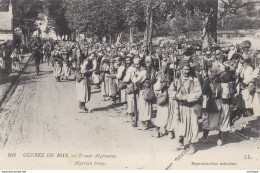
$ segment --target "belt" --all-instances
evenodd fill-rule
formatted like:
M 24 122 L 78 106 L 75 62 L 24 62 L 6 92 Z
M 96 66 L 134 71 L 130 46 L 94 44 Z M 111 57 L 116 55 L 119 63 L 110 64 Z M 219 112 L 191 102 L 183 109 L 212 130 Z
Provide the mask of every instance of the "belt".
M 200 101 L 191 102 L 183 101 L 178 101 L 178 102 L 181 106 L 192 107 L 198 104 L 200 104 Z

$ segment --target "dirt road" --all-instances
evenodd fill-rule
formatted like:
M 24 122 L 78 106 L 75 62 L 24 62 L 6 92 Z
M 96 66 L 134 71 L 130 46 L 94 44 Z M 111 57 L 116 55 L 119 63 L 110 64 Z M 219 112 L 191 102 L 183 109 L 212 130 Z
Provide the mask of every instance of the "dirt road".
M 102 101 L 100 90 L 92 86 L 92 96 L 91 101 L 87 106 L 95 111 L 90 114 L 84 113 L 80 113 L 78 107 L 78 103 L 76 99 L 75 84 L 73 80 L 68 81 L 56 82 L 52 73 L 52 67 L 45 64 L 40 65 L 41 72 L 39 76 L 35 76 L 33 63 L 30 63 L 21 78 L 20 82 L 13 94 L 3 106 L 0 115 L 0 147 L 1 151 L 0 168 L 11 169 L 78 169 L 165 169 L 171 164 L 171 169 L 176 169 L 192 167 L 190 158 L 197 162 L 199 157 L 204 159 L 204 161 L 214 160 L 214 156 L 221 152 L 230 151 L 235 152 L 244 157 L 247 153 L 258 159 L 250 153 L 259 152 L 259 144 L 246 140 L 234 134 L 228 134 L 228 144 L 220 147 L 216 147 L 215 139 L 216 139 L 215 133 L 212 133 L 210 144 L 200 146 L 200 150 L 191 157 L 184 155 L 178 163 L 173 160 L 180 155 L 183 151 L 175 151 L 175 141 L 165 137 L 159 139 L 155 137 L 153 130 L 142 131 L 132 127 L 129 122 L 129 118 L 125 116 L 125 106 L 119 104 L 111 106 L 112 101 Z M 232 161 L 233 157 L 230 154 L 226 161 Z

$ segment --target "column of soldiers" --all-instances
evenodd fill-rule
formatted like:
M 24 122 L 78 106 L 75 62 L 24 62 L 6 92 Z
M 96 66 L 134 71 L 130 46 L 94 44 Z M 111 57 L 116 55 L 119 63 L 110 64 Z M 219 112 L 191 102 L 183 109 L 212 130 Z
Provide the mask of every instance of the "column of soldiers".
M 111 100 L 114 105 L 117 102 L 126 104 L 126 114 L 131 121 L 132 126 L 144 130 L 155 127 L 156 135 L 160 137 L 167 135 L 171 138 L 175 138 L 178 142 L 178 149 L 183 149 L 189 147 L 189 152 L 193 154 L 196 150 L 196 143 L 201 142 L 207 142 L 210 131 L 215 130 L 219 131 L 217 145 L 223 145 L 225 142 L 224 133 L 230 131 L 230 127 L 240 116 L 249 116 L 253 115 L 260 116 L 259 103 L 260 101 L 259 52 L 250 50 L 251 44 L 249 41 L 245 41 L 238 45 L 231 46 L 227 48 L 221 48 L 217 45 L 213 45 L 212 49 L 201 49 L 199 41 L 193 40 L 187 40 L 183 45 L 184 39 L 175 43 L 166 42 L 161 43 L 155 54 L 151 55 L 146 54 L 144 43 L 133 44 L 131 43 L 117 45 L 113 44 L 84 42 L 76 43 L 70 42 L 57 44 L 52 55 L 54 62 L 56 57 L 61 57 L 59 51 L 65 48 L 66 59 L 74 63 L 71 67 L 75 67 L 77 98 L 79 102 L 79 107 L 81 111 L 90 112 L 86 107 L 86 103 L 90 101 L 91 95 L 91 83 L 101 87 L 102 101 Z M 199 141 L 199 119 L 203 119 L 203 136 Z M 55 68 L 55 77 L 62 75 L 61 67 Z M 65 61 L 62 57 L 60 61 Z

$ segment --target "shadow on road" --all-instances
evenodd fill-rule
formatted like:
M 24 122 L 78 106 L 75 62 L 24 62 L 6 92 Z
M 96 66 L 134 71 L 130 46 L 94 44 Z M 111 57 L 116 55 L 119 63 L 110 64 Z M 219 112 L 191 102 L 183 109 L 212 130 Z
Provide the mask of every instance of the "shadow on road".
M 214 147 L 218 147 L 217 145 L 218 135 L 212 135 L 208 137 L 208 142 L 206 143 L 199 142 L 198 146 L 197 144 L 197 149 L 200 150 L 206 150 L 210 149 Z M 243 141 L 243 139 L 235 134 L 231 132 L 226 132 L 224 135 L 223 142 L 223 146 L 227 145 L 228 144 L 234 143 L 238 143 L 242 141 Z
M 35 75 L 38 76 L 43 76 L 48 75 L 53 73 L 53 71 L 40 71 L 39 75 Z
M 246 137 L 253 138 L 258 138 L 259 140 L 260 134 L 260 117 L 255 118 L 257 119 L 248 122 L 247 127 L 246 127 L 239 131 L 239 133 L 240 133 L 246 136 Z
M 1 85 L 12 82 L 15 80 L 16 80 L 17 76 L 18 75 L 9 76 L 4 74 L 0 74 L 0 85 Z
M 118 103 L 110 105 L 109 105 L 105 107 L 95 108 L 91 110 L 93 111 L 104 111 L 114 108 L 119 107 L 125 104 L 123 103 Z

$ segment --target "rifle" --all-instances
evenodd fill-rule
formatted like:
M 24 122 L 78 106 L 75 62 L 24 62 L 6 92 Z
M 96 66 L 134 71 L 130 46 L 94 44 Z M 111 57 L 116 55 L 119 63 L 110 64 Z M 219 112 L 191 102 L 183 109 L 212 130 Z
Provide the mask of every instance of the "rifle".
M 238 74 L 237 78 L 235 82 L 235 88 L 239 85 L 240 81 L 241 80 L 239 76 L 240 76 L 241 70 Z M 234 70 L 235 68 L 235 72 L 237 68 L 240 60 L 242 56 L 243 55 L 239 56 L 238 60 L 237 60 Z M 239 88 L 237 92 L 238 92 L 238 95 L 240 95 L 240 85 Z
M 137 127 L 138 117 L 137 102 L 136 93 L 135 89 L 134 90 L 134 94 L 133 92 L 134 96 L 134 124 L 132 125 L 133 127 Z M 133 82 L 133 87 L 135 88 L 135 86 Z

